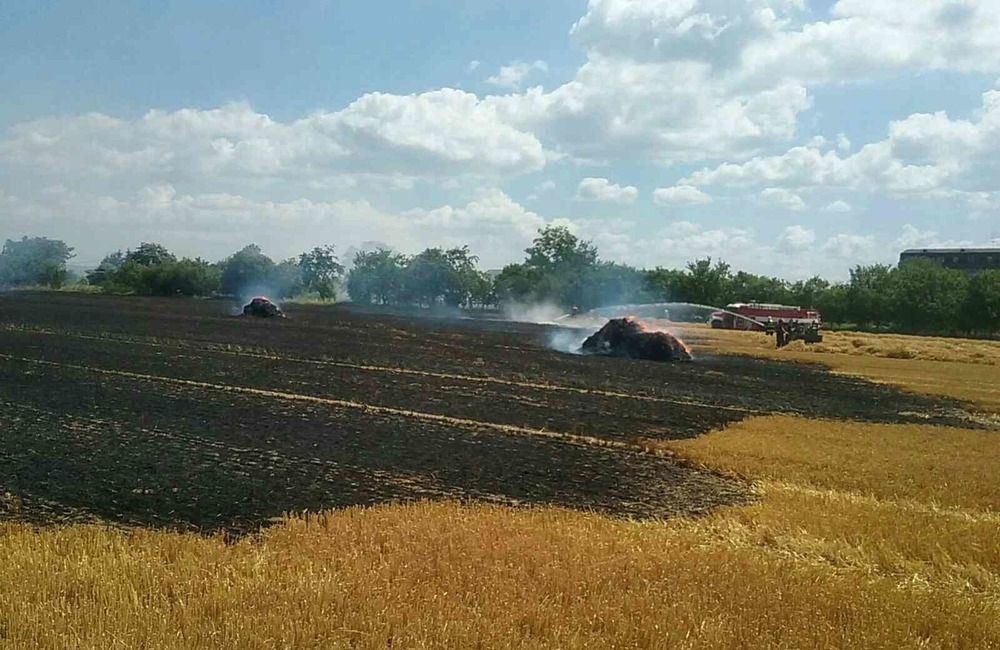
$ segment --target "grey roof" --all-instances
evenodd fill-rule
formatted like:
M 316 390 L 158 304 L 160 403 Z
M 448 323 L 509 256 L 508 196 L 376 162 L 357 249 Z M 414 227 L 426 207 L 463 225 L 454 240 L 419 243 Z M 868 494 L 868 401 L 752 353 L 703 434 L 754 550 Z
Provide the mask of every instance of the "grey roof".
M 902 254 L 918 254 L 922 253 L 941 254 L 966 253 L 989 254 L 1000 254 L 1000 248 L 925 248 L 923 249 L 908 249 L 903 251 Z

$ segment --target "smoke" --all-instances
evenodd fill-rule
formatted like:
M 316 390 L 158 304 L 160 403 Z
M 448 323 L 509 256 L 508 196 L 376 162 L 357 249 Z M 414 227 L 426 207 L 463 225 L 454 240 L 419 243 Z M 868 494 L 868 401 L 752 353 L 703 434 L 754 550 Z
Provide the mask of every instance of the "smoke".
M 518 322 L 545 324 L 555 324 L 559 322 L 567 315 L 564 309 L 553 303 L 511 303 L 504 306 L 503 315 L 506 320 Z
M 263 284 L 256 284 L 241 288 L 237 294 L 239 303 L 230 307 L 230 315 L 242 315 L 244 306 L 250 303 L 253 298 L 258 297 L 265 297 L 280 309 L 283 309 L 277 297 L 280 292 L 276 291 L 274 287 Z
M 582 354 L 581 347 L 585 339 L 598 330 L 583 330 L 576 328 L 566 328 L 560 327 L 549 332 L 546 342 L 546 347 L 557 352 L 572 354 Z

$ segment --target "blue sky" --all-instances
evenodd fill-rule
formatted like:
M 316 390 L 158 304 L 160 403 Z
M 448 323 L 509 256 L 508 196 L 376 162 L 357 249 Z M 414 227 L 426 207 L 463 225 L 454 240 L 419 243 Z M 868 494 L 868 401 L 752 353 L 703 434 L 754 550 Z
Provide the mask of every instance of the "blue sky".
M 343 251 L 378 241 L 406 251 L 468 243 L 488 268 L 519 260 L 537 227 L 556 222 L 595 242 L 605 258 L 648 266 L 674 266 L 708 254 L 749 270 L 794 278 L 817 274 L 843 278 L 853 264 L 893 260 L 905 246 L 988 244 L 1000 234 L 1000 94 L 995 90 L 1000 72 L 1000 2 L 991 1 L 617 0 L 534 2 L 515 0 L 381 2 L 303 0 L 298 2 L 0 2 L 0 88 L 0 237 L 42 235 L 62 238 L 77 248 L 77 264 L 95 264 L 104 253 L 152 239 L 182 254 L 217 259 L 253 241 L 278 259 L 319 244 L 334 243 Z

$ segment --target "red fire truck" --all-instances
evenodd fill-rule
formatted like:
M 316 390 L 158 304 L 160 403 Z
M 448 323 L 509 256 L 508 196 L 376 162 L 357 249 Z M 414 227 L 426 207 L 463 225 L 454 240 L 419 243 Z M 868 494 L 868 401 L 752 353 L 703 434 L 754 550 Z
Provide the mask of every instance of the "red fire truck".
M 712 328 L 773 332 L 779 320 L 789 323 L 793 329 L 805 333 L 814 332 L 817 336 L 821 326 L 821 313 L 814 309 L 806 309 L 796 306 L 760 303 L 735 303 L 727 306 L 725 310 L 713 312 L 709 322 Z

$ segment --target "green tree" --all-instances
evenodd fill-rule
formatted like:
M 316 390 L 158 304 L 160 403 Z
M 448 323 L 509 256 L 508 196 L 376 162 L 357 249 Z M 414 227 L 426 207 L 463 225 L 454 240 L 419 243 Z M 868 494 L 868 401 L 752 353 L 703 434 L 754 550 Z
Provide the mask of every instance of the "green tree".
M 126 259 L 125 253 L 119 250 L 105 256 L 97 267 L 86 272 L 86 277 L 88 284 L 95 286 L 102 286 L 109 282 L 112 274 L 124 264 Z
M 598 261 L 584 277 L 584 291 L 577 305 L 584 310 L 602 306 L 645 302 L 652 298 L 646 290 L 645 276 L 642 272 L 630 266 L 616 263 Z
M 245 247 L 231 256 L 220 262 L 222 292 L 229 295 L 242 297 L 242 294 L 267 288 L 275 268 L 274 262 L 267 256 L 263 254 L 259 246 L 252 244 Z
M 352 301 L 360 303 L 388 304 L 396 302 L 401 298 L 403 289 L 403 274 L 408 260 L 405 256 L 385 248 L 381 248 L 373 251 L 363 251 L 356 254 L 353 262 L 353 266 L 347 277 L 347 289 Z
M 287 297 L 299 294 L 306 290 L 303 280 L 300 265 L 298 258 L 290 258 L 275 265 L 269 276 L 266 284 L 271 292 L 276 296 Z
M 163 246 L 158 244 L 142 242 L 135 250 L 129 250 L 126 254 L 122 263 L 132 263 L 141 266 L 151 266 L 163 263 L 176 261 L 176 257 Z
M 843 283 L 831 284 L 825 291 L 817 295 L 814 305 L 819 310 L 825 323 L 843 323 L 848 321 L 849 304 L 848 297 L 848 285 Z
M 539 230 L 538 235 L 533 241 L 532 246 L 526 249 L 527 257 L 526 262 L 528 266 L 542 270 L 555 272 L 585 268 L 596 264 L 598 258 L 597 249 L 588 241 L 582 241 L 570 232 L 568 228 L 561 226 L 548 226 Z
M 890 266 L 882 264 L 867 266 L 857 266 L 850 271 L 850 279 L 847 291 L 847 314 L 850 320 L 862 328 L 872 324 L 879 328 L 888 322 L 891 308 L 890 289 L 891 278 L 894 271 Z
M 68 278 L 66 263 L 73 255 L 73 249 L 60 240 L 55 240 L 42 237 L 29 238 L 25 236 L 20 240 L 6 240 L 0 255 L 0 285 L 20 286 L 33 285 L 44 285 L 53 288 L 61 287 Z
M 743 271 L 739 271 L 731 278 L 725 304 L 737 302 L 755 302 L 783 304 L 794 301 L 790 296 L 790 290 L 787 282 L 781 279 L 753 274 Z M 726 306 L 720 302 L 719 307 Z
M 483 278 L 481 273 L 477 269 L 478 257 L 471 254 L 467 245 L 459 248 L 453 248 L 445 251 L 445 257 L 448 263 L 450 275 L 450 281 L 443 297 L 445 304 L 453 306 L 471 306 L 473 293 Z
M 717 306 L 725 303 L 729 293 L 731 278 L 730 266 L 721 260 L 713 264 L 711 257 L 688 263 L 686 272 L 680 276 L 680 292 L 683 301 L 711 306 Z
M 898 326 L 908 331 L 941 333 L 958 329 L 970 279 L 964 272 L 945 268 L 935 261 L 924 259 L 915 259 L 902 264 L 892 275 L 887 287 L 893 318 Z
M 183 258 L 179 260 L 166 260 L 159 263 L 141 267 L 137 277 L 137 284 L 134 288 L 137 293 L 148 295 L 173 296 L 206 296 L 217 292 L 220 287 L 220 272 L 218 267 L 204 260 Z
M 533 292 L 536 299 L 557 301 L 564 306 L 579 306 L 587 300 L 586 281 L 598 263 L 598 251 L 591 242 L 580 240 L 565 227 L 559 226 L 549 226 L 541 229 L 530 247 L 526 249 L 526 267 L 537 272 L 537 282 Z
M 986 333 L 995 333 L 1000 332 L 1000 270 L 983 270 L 970 277 L 963 312 L 963 323 L 968 330 Z
M 643 272 L 646 292 L 653 298 L 662 302 L 672 302 L 681 301 L 681 281 L 682 271 L 675 269 L 669 269 L 660 267 Z
M 542 271 L 522 263 L 516 263 L 505 266 L 494 280 L 494 292 L 498 301 L 505 303 L 517 302 L 521 303 L 536 302 L 549 293 L 547 289 L 541 287 L 544 275 Z
M 342 278 L 344 270 L 335 253 L 335 247 L 331 245 L 317 247 L 310 251 L 299 256 L 299 264 L 303 284 L 308 291 L 315 291 L 324 299 L 335 298 L 338 281 Z
M 403 280 L 404 299 L 408 302 L 423 306 L 433 306 L 440 301 L 455 306 L 455 295 L 461 292 L 446 251 L 439 248 L 427 249 L 410 259 L 406 267 Z M 449 296 L 453 299 L 448 302 Z
M 791 302 L 804 308 L 816 307 L 820 301 L 822 296 L 830 289 L 830 282 L 816 275 L 808 280 L 795 282 L 788 288 L 791 300 Z
M 486 308 L 497 304 L 497 296 L 494 287 L 494 282 L 490 275 L 481 271 L 476 271 L 472 277 L 467 280 L 470 291 L 469 306 L 474 307 Z

